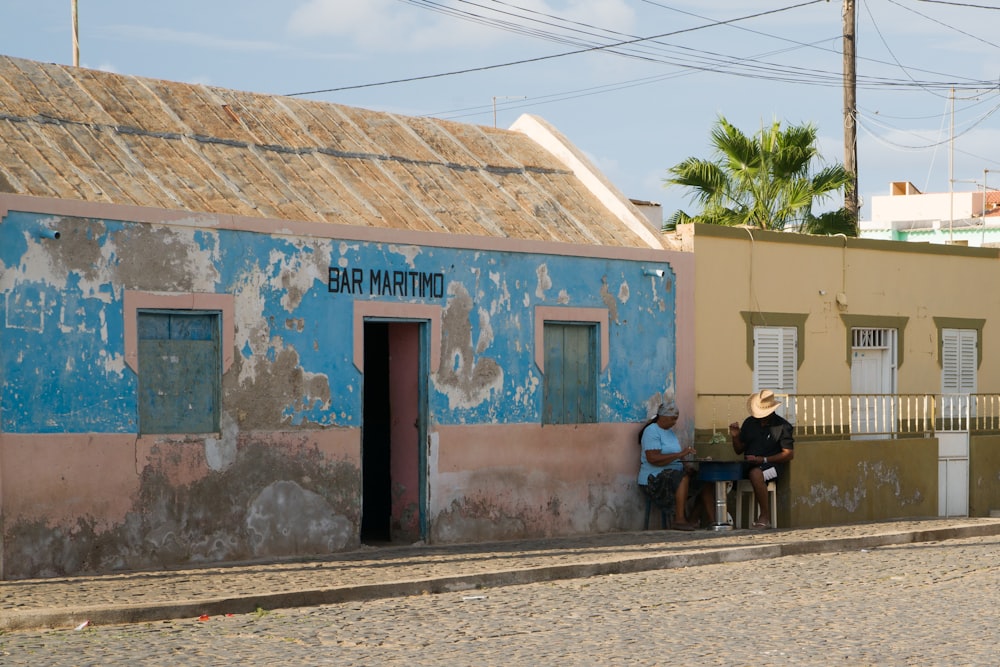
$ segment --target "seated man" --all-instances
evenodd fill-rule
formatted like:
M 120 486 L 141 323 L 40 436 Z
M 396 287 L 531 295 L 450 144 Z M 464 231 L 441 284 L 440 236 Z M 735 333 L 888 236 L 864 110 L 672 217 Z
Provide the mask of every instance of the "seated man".
M 729 427 L 733 448 L 737 455 L 745 454 L 744 473 L 753 488 L 759 511 L 751 527 L 757 529 L 772 528 L 769 522 L 770 510 L 767 483 L 778 476 L 775 464 L 791 461 L 794 455 L 793 430 L 791 424 L 774 411 L 782 404 L 770 390 L 762 390 L 748 397 L 747 408 L 750 413 L 741 426 L 734 421 Z
M 678 420 L 679 412 L 674 401 L 670 400 L 659 405 L 656 418 L 645 426 L 640 437 L 640 469 L 637 482 L 641 490 L 660 508 L 673 514 L 672 529 L 686 531 L 694 530 L 695 526 L 688 522 L 685 513 L 691 476 L 686 473 L 682 458 L 695 453 L 694 447 L 682 448 L 676 434 L 671 430 Z

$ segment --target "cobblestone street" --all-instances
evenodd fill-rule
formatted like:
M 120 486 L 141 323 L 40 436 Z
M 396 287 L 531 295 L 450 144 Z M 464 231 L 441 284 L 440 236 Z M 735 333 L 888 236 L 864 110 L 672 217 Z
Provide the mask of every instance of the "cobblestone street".
M 0 662 L 5 665 L 231 665 L 256 663 L 274 665 L 607 665 L 711 664 L 728 665 L 997 665 L 996 592 L 1000 587 L 999 536 L 969 538 L 587 578 L 448 593 L 194 619 L 67 630 L 8 632 L 0 636 Z

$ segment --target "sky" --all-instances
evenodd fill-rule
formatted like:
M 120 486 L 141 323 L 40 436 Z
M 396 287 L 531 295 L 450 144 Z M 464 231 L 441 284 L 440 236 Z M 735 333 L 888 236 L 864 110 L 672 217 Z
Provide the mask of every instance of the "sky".
M 684 188 L 663 188 L 668 168 L 689 157 L 711 157 L 710 133 L 721 115 L 749 135 L 774 122 L 815 125 L 825 162 L 844 162 L 842 0 L 217 0 L 153 2 L 130 0 L 78 0 L 80 66 L 118 73 L 305 98 L 416 116 L 430 116 L 479 125 L 509 127 L 522 112 L 542 116 L 589 156 L 627 197 L 662 203 L 665 218 L 679 208 L 697 212 Z M 857 0 L 858 170 L 863 219 L 870 215 L 870 197 L 888 194 L 890 181 L 909 181 L 925 193 L 1000 187 L 1000 30 L 1000 0 Z M 0 54 L 72 65 L 72 0 L 1 0 L 0 5 Z

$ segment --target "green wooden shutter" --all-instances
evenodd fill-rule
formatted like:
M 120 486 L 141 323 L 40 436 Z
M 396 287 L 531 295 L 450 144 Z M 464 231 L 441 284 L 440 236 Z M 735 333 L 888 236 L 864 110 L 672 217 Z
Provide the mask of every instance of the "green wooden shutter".
M 543 384 L 543 423 L 593 423 L 597 421 L 596 324 L 574 324 L 545 322 L 544 327 L 544 358 L 545 372 Z
M 138 313 L 139 393 L 139 433 L 205 433 L 218 432 L 221 372 L 218 313 L 172 312 L 142 312 Z

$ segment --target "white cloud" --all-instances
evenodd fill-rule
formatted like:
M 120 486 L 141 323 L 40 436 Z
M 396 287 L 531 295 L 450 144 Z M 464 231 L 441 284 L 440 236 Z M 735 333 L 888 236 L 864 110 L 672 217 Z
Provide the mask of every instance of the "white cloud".
M 182 31 L 165 28 L 157 28 L 134 25 L 116 25 L 105 28 L 101 32 L 116 38 L 145 42 L 162 42 L 221 51 L 244 52 L 274 52 L 286 50 L 286 47 L 278 43 L 264 40 L 252 40 L 230 39 L 210 34 L 188 31 Z
M 293 12 L 287 26 L 290 33 L 311 37 L 334 36 L 350 39 L 359 47 L 372 51 L 415 51 L 452 49 L 456 47 L 491 47 L 506 39 L 513 39 L 515 34 L 499 28 L 441 13 L 406 5 L 394 0 L 309 0 Z M 528 26 L 538 30 L 559 31 L 554 25 L 542 25 L 530 19 L 568 26 L 567 22 L 576 22 L 614 31 L 629 32 L 634 28 L 634 13 L 623 0 L 571 0 L 553 5 L 537 0 L 523 0 L 517 5 L 498 5 L 499 13 L 474 5 L 451 3 L 451 8 L 463 13 L 473 13 L 481 17 Z M 577 29 L 594 31 L 586 26 L 576 25 Z

